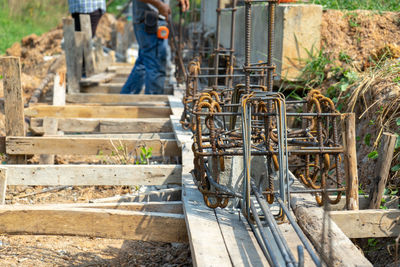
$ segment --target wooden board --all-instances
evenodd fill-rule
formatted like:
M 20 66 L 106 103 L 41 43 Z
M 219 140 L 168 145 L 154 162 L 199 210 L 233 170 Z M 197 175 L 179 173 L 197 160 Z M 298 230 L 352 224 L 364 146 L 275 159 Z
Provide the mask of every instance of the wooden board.
M 125 83 L 100 83 L 99 85 L 93 86 L 82 87 L 81 90 L 82 93 L 99 94 L 119 94 L 124 84 Z
M 225 209 L 223 210 L 217 208 L 216 214 L 221 231 L 233 266 L 270 266 L 264 255 L 252 231 L 245 218 L 237 213 L 233 214 Z
M 7 168 L 8 181 L 7 185 L 39 185 L 43 186 L 62 185 L 86 186 L 93 185 L 152 185 L 175 184 L 181 184 L 181 171 L 182 169 L 180 165 L 2 165 Z
M 144 119 L 140 118 L 134 119 L 107 119 L 77 118 L 58 119 L 58 130 L 68 133 L 140 133 L 149 133 L 168 132 L 172 132 L 172 126 L 169 118 L 150 118 Z M 43 118 L 32 118 L 31 120 L 30 129 L 37 134 L 44 134 L 43 125 Z
M 169 201 L 167 202 L 148 202 L 136 203 L 132 202 L 114 203 L 79 203 L 57 204 L 44 204 L 36 205 L 34 206 L 43 209 L 63 209 L 80 208 L 103 209 L 107 209 L 124 210 L 131 211 L 154 212 L 164 213 L 179 214 L 183 214 L 182 201 Z M 25 207 L 32 207 L 30 204 Z M 8 207 L 13 207 L 12 205 L 8 205 Z
M 110 103 L 127 102 L 135 103 L 144 102 L 164 102 L 168 101 L 168 95 L 132 95 L 110 94 L 85 94 L 82 93 L 78 94 L 71 94 L 67 95 L 67 103 L 96 103 L 105 104 Z
M 59 106 L 37 105 L 25 109 L 25 116 L 36 117 L 72 118 L 169 118 L 171 111 L 169 107 L 141 107 L 119 106 L 107 106 L 103 107 L 95 106 L 80 106 L 76 105 L 72 106 Z
M 400 233 L 400 210 L 396 209 L 380 210 L 368 210 L 346 211 L 332 211 L 328 214 L 344 233 L 350 238 L 367 238 L 390 237 L 397 237 Z
M 115 74 L 111 73 L 99 73 L 86 78 L 82 78 L 80 82 L 80 85 L 83 86 L 94 86 L 98 85 L 102 83 L 106 83 L 112 80 L 115 76 Z
M 140 147 L 152 148 L 152 156 L 180 156 L 180 151 L 175 140 L 166 139 L 160 140 L 149 140 L 127 139 L 124 140 L 108 138 L 95 138 L 91 139 L 87 138 L 71 137 L 6 137 L 6 153 L 13 155 L 23 155 L 46 154 L 73 155 L 109 155 L 113 152 L 118 152 L 118 147 L 124 148 L 129 152 L 140 154 Z
M 92 32 L 91 19 L 89 14 L 80 14 L 79 17 L 81 32 L 82 32 L 84 36 L 83 41 L 83 53 L 85 65 L 85 72 L 86 76 L 92 76 L 94 73 L 94 64 L 92 48 Z
M 183 215 L 163 213 L 103 209 L 83 208 L 50 209 L 32 206 L 3 206 L 0 210 L 0 234 L 22 234 L 45 235 L 72 235 L 109 238 L 164 242 L 187 242 L 187 234 Z
M 225 243 L 224 238 L 217 220 L 215 212 L 205 205 L 202 195 L 194 183 L 192 175 L 189 173 L 193 168 L 193 153 L 191 149 L 192 141 L 188 139 L 182 131 L 177 130 L 177 140 L 180 143 L 182 151 L 182 198 L 186 224 L 193 263 L 194 266 L 232 266 L 232 262 Z M 178 127 L 177 122 L 173 124 L 174 131 Z M 180 113 L 174 113 L 174 115 L 179 117 Z

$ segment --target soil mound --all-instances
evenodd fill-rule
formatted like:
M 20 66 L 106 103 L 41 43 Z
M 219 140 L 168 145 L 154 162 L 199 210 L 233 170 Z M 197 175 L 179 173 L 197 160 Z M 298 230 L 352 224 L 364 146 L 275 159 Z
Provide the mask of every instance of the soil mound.
M 370 65 L 370 57 L 378 52 L 376 51 L 389 44 L 394 45 L 400 45 L 400 14 L 393 12 L 378 13 L 378 12 L 360 10 L 352 11 L 326 10 L 323 15 L 321 37 L 322 35 L 322 45 L 326 51 L 330 54 L 333 59 L 338 59 L 341 52 L 350 56 L 356 66 L 361 70 L 363 70 Z

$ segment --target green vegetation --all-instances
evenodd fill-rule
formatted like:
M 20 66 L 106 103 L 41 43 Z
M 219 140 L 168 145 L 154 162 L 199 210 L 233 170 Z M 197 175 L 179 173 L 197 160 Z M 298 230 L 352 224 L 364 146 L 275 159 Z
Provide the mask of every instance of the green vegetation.
M 68 14 L 68 6 L 67 1 L 57 0 L 38 0 L 34 1 L 22 0 L 0 0 L 0 54 L 4 54 L 6 49 L 12 46 L 13 43 L 20 41 L 23 37 L 33 33 L 39 35 L 50 30 L 60 24 L 62 17 Z
M 319 4 L 323 5 L 327 9 L 339 9 L 354 10 L 361 9 L 366 10 L 389 11 L 400 11 L 400 6 L 398 0 L 357 0 L 359 1 L 351 0 L 313 0 L 312 2 L 315 4 Z

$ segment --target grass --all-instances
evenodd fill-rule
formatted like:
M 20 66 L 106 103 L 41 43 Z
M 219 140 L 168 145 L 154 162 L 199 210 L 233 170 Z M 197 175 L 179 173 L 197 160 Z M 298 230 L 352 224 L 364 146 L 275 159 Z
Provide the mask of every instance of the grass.
M 55 0 L 39 0 L 35 1 L 21 0 L 0 0 L 0 54 L 4 54 L 6 49 L 12 46 L 13 43 L 20 41 L 23 37 L 34 33 L 35 34 L 39 35 L 50 30 L 60 24 L 62 17 L 68 14 L 68 10 L 67 1 Z
M 312 2 L 315 4 L 320 4 L 324 6 L 324 8 L 329 9 L 352 10 L 362 9 L 365 10 L 390 11 L 400 11 L 400 5 L 398 0 L 313 0 Z

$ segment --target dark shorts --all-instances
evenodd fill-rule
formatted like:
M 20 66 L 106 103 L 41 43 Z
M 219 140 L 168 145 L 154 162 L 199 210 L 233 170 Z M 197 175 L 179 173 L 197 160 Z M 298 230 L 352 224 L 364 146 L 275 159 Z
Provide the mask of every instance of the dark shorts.
M 103 14 L 102 10 L 100 9 L 98 9 L 93 12 L 88 14 L 88 16 L 89 14 L 91 19 L 92 37 L 95 36 L 96 30 L 99 22 Z M 72 16 L 74 18 L 75 24 L 75 31 L 81 31 L 79 15 L 83 13 L 73 13 Z

